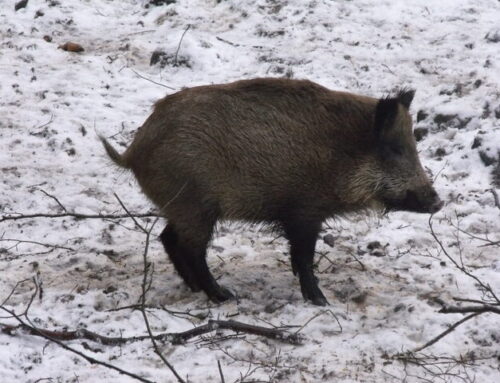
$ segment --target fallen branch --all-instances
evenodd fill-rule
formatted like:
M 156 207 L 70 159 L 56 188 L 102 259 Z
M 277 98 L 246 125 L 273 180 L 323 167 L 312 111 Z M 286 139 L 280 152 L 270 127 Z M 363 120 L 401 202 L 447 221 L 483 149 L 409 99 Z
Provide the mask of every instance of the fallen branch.
M 500 307 L 497 305 L 482 304 L 478 306 L 462 306 L 464 307 L 456 306 L 444 306 L 438 313 L 477 313 L 479 314 L 488 312 L 495 313 L 500 315 Z
M 292 344 L 301 344 L 302 338 L 298 333 L 289 333 L 278 328 L 270 328 L 252 325 L 236 321 L 228 320 L 210 320 L 205 324 L 183 332 L 175 333 L 163 333 L 152 336 L 154 340 L 170 343 L 176 345 L 184 344 L 190 339 L 216 331 L 221 330 L 231 330 L 237 333 L 245 333 L 264 337 Z M 151 338 L 149 335 L 126 337 L 110 337 L 101 335 L 86 329 L 72 330 L 64 330 L 60 331 L 43 329 L 29 325 L 21 321 L 19 325 L 12 325 L 0 323 L 0 332 L 10 335 L 14 335 L 19 331 L 23 331 L 31 335 L 44 337 L 60 341 L 88 340 L 108 346 L 115 346 L 122 345 L 127 343 L 147 340 Z M 0 306 L 0 308 L 14 316 L 11 311 Z
M 83 214 L 72 212 L 66 212 L 64 213 L 53 214 L 47 213 L 21 214 L 1 216 L 0 218 L 0 222 L 11 220 L 18 220 L 36 218 L 57 218 L 70 217 L 78 219 L 117 219 L 128 218 L 131 216 L 128 214 Z M 140 214 L 136 213 L 132 214 L 133 217 L 140 218 L 155 218 L 160 217 L 160 215 L 151 211 L 150 213 L 144 213 Z
M 216 330 L 222 329 L 235 331 L 237 333 L 244 333 L 266 337 L 272 339 L 281 341 L 292 344 L 301 344 L 301 336 L 295 333 L 288 333 L 283 330 L 275 328 L 269 328 L 253 325 L 231 320 L 226 321 L 222 320 L 209 320 L 207 324 L 199 326 L 185 332 L 176 334 L 171 339 L 172 344 L 181 344 L 194 337 L 212 332 Z

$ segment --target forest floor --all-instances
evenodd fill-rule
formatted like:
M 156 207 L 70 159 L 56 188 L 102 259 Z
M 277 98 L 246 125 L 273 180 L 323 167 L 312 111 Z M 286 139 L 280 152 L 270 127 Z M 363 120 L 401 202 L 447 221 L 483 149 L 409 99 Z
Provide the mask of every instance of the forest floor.
M 107 337 L 147 336 L 143 315 L 136 305 L 141 300 L 146 236 L 129 217 L 103 219 L 102 215 L 125 215 L 114 192 L 132 213 L 147 213 L 154 210 L 130 173 L 112 166 L 97 136 L 101 133 L 122 151 L 149 114 L 155 101 L 184 87 L 258 77 L 306 78 L 330 88 L 382 98 L 405 86 L 416 89 L 412 110 L 422 164 L 433 178 L 446 207 L 432 217 L 433 237 L 428 216 L 403 212 L 380 215 L 358 215 L 326 222 L 317 247 L 317 277 L 331 306 L 322 309 L 302 300 L 298 279 L 292 275 L 286 241 L 263 228 L 234 223 L 221 225 L 208 253 L 208 265 L 219 280 L 239 297 L 224 304 L 213 304 L 201 293 L 192 293 L 178 277 L 157 238 L 165 223 L 161 219 L 153 228 L 147 256 L 154 267 L 145 305 L 153 334 L 183 332 L 212 320 L 231 320 L 301 334 L 300 346 L 258 335 L 221 330 L 193 338 L 181 345 L 159 342 L 160 351 L 185 382 L 500 382 L 500 315 L 488 312 L 470 319 L 431 346 L 410 354 L 465 316 L 438 312 L 444 305 L 469 306 L 457 298 L 496 303 L 485 287 L 500 296 L 500 204 L 495 198 L 500 192 L 500 2 L 493 0 L 394 1 L 238 0 L 219 1 L 191 0 L 156 6 L 154 1 L 66 0 L 32 0 L 16 12 L 13 1 L 0 9 L 0 303 L 7 311 L 26 312 L 33 326 L 53 331 L 86 329 Z M 23 330 L 7 330 L 19 323 L 5 311 L 0 313 L 0 381 L 5 382 L 132 382 L 136 379 L 88 361 L 50 341 Z M 62 342 L 78 351 L 154 382 L 176 382 L 176 378 L 154 351 L 149 339 L 116 345 L 78 339 Z M 62 49 L 66 42 L 78 43 L 84 50 L 78 53 Z M 138 222 L 151 228 L 154 219 L 138 218 Z M 70 213 L 86 215 L 76 219 Z

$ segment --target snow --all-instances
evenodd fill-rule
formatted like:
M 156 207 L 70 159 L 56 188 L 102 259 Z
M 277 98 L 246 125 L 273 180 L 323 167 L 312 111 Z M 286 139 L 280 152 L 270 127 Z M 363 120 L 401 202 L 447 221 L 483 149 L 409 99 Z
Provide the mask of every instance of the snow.
M 412 112 L 425 111 L 428 117 L 414 125 L 431 131 L 418 145 L 423 164 L 436 178 L 435 185 L 447 206 L 433 218 L 435 230 L 452 256 L 459 257 L 456 233 L 450 222 L 477 236 L 500 240 L 500 211 L 494 205 L 492 170 L 497 166 L 500 149 L 500 43 L 486 40 L 498 30 L 500 2 L 492 0 L 395 1 L 239 0 L 216 1 L 188 0 L 167 5 L 146 7 L 146 0 L 32 1 L 16 12 L 12 1 L 0 9 L 0 215 L 62 212 L 57 203 L 42 191 L 56 197 L 68 210 L 86 214 L 123 213 L 112 193 L 117 193 L 132 212 L 148 212 L 151 207 L 131 175 L 110 165 L 96 134 L 108 136 L 117 147 L 126 147 L 156 100 L 184 87 L 265 76 L 307 78 L 330 88 L 380 97 L 405 85 L 417 89 Z M 435 297 L 452 303 L 452 297 L 482 299 L 476 285 L 440 254 L 428 228 L 428 216 L 401 212 L 383 216 L 357 216 L 329 221 L 321 235 L 331 233 L 336 239 L 334 248 L 318 240 L 317 259 L 326 254 L 317 268 L 321 288 L 332 305 L 325 310 L 302 301 L 298 280 L 292 275 L 286 242 L 263 229 L 236 224 L 223 224 L 207 258 L 215 276 L 238 295 L 238 300 L 218 305 L 208 302 L 204 294 L 192 294 L 176 275 L 158 240 L 151 243 L 150 259 L 156 267 L 148 301 L 153 332 L 186 330 L 206 321 L 173 316 L 163 309 L 204 314 L 211 318 L 232 319 L 258 325 L 302 325 L 314 317 L 301 331 L 304 345 L 293 346 L 253 336 L 216 342 L 196 339 L 183 346 L 162 345 L 162 351 L 183 377 L 193 382 L 220 381 L 216 360 L 220 361 L 227 383 L 236 381 L 249 369 L 246 360 L 268 364 L 244 380 L 296 382 L 379 382 L 458 381 L 456 376 L 432 377 L 423 369 L 383 358 L 387 355 L 419 347 L 463 316 L 459 314 L 439 314 Z M 131 220 L 77 220 L 69 218 L 40 218 L 0 222 L 0 303 L 17 283 L 40 272 L 44 290 L 43 298 L 34 301 L 29 313 L 39 327 L 54 329 L 83 327 L 107 336 L 145 335 L 146 330 L 139 311 L 112 309 L 136 303 L 141 291 L 144 234 L 134 230 Z M 127 382 L 132 380 L 100 366 L 93 365 L 45 340 L 22 333 L 15 336 L 0 333 L 0 374 L 2 382 L 75 381 Z M 457 366 L 451 371 L 484 382 L 500 382 L 498 316 L 486 314 L 469 321 L 425 351 L 430 354 L 456 357 L 472 353 L 478 358 L 471 366 Z M 72 340 L 67 345 L 155 381 L 175 381 L 173 376 L 154 353 L 149 342 L 136 342 L 116 347 Z M 460 233 L 460 249 L 472 272 L 500 292 L 498 248 Z M 6 304 L 21 313 L 32 293 L 33 285 L 24 282 Z M 149 66 L 152 52 L 162 50 L 173 59 L 178 48 L 179 66 Z M 75 54 L 57 48 L 69 40 L 84 46 L 85 52 Z M 374 240 L 385 246 L 385 256 L 373 257 L 366 248 Z M 5 238 L 59 245 L 66 249 L 9 241 Z M 487 167 L 480 158 L 481 150 L 497 162 Z M 452 115 L 450 122 L 435 122 L 438 115 Z M 481 147 L 471 149 L 475 137 L 482 137 Z M 163 227 L 158 223 L 153 232 L 157 236 Z

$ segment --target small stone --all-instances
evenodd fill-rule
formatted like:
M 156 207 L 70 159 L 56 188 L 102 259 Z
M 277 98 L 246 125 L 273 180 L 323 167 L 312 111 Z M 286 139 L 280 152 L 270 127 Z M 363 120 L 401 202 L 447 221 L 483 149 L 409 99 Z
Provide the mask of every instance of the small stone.
M 495 117 L 496 119 L 500 119 L 500 106 L 498 106 L 494 111 Z
M 477 135 L 474 139 L 473 143 L 471 147 L 471 149 L 475 149 L 481 146 L 482 144 L 482 138 L 478 136 Z
M 335 244 L 335 237 L 331 234 L 326 234 L 323 238 L 324 243 L 328 245 L 333 248 Z
M 367 248 L 370 250 L 378 249 L 382 247 L 380 242 L 378 241 L 373 241 L 369 243 L 368 242 Z
M 495 164 L 497 161 L 497 159 L 487 154 L 486 151 L 482 150 L 478 152 L 481 160 L 485 166 L 489 166 Z
M 368 249 L 371 256 L 380 257 L 382 257 L 386 255 L 385 248 L 389 245 L 384 246 L 383 247 L 379 241 L 373 241 L 369 243 L 368 242 L 367 249 Z
M 350 300 L 357 304 L 362 304 L 365 302 L 368 295 L 367 292 L 362 292 L 358 294 L 353 296 Z
M 20 1 L 15 4 L 15 11 L 19 11 L 18 10 L 26 7 L 28 3 L 28 0 L 22 0 Z
M 420 141 L 427 136 L 429 131 L 428 128 L 416 128 L 413 133 L 417 142 Z
M 370 252 L 370 255 L 373 256 L 378 257 L 382 257 L 386 255 L 384 251 L 382 250 L 384 249 L 376 249 L 378 250 L 374 250 Z
M 486 40 L 491 43 L 496 43 L 500 42 L 500 29 L 496 30 L 493 30 L 487 33 L 485 37 Z
M 436 115 L 434 118 L 434 122 L 438 124 L 438 125 L 447 123 L 451 121 L 456 118 L 457 118 L 457 115 L 455 114 L 436 114 Z
M 211 248 L 215 251 L 219 253 L 223 253 L 225 249 L 224 247 L 215 245 L 212 245 Z
M 118 290 L 117 289 L 116 287 L 111 285 L 112 286 L 108 286 L 105 290 L 102 291 L 106 294 L 112 293 Z
M 500 188 L 500 160 L 496 165 L 492 171 L 492 178 L 493 184 L 496 188 Z
M 437 149 L 436 148 L 435 155 L 437 157 L 442 157 L 446 155 L 447 154 L 445 149 L 441 147 Z
M 417 122 L 419 122 L 426 119 L 428 117 L 428 113 L 427 113 L 423 110 L 419 110 L 417 114 Z
M 52 37 L 48 35 L 44 35 L 43 38 L 46 42 L 50 42 L 52 41 Z
M 153 52 L 150 59 L 150 66 L 156 65 L 158 63 L 167 55 L 166 52 L 159 50 L 157 50 Z
M 402 310 L 406 308 L 406 305 L 402 303 L 397 304 L 394 308 L 394 312 L 397 312 Z

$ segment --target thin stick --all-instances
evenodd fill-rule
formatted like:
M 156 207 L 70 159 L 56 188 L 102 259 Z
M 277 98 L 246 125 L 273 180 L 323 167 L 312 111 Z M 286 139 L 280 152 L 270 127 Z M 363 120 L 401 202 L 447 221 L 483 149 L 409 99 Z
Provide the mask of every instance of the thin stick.
M 50 198 L 51 198 L 62 208 L 64 212 L 68 212 L 67 211 L 65 207 L 56 197 L 50 194 L 44 190 L 42 189 L 37 189 L 41 192 Z
M 465 317 L 448 328 L 448 329 L 426 343 L 422 346 L 415 349 L 413 352 L 418 352 L 432 345 L 451 332 L 460 325 L 469 320 L 481 314 L 481 312 L 476 312 L 466 317 Z
M 500 204 L 499 197 L 495 189 L 490 189 L 490 191 L 493 195 L 495 206 L 500 209 Z
M 330 310 L 325 310 L 318 313 L 305 322 L 294 334 L 298 334 L 301 331 L 311 322 L 318 317 L 322 315 L 327 313 L 329 314 L 336 320 L 338 325 L 340 329 L 339 331 L 341 334 L 343 330 L 341 325 L 340 322 L 335 314 Z
M 188 30 L 189 30 L 191 26 L 192 25 L 188 24 L 182 35 L 177 47 L 177 49 L 175 53 L 174 60 L 174 66 L 177 66 L 178 64 L 178 54 L 184 37 Z
M 75 249 L 68 247 L 50 244 L 43 243 L 35 241 L 6 238 L 0 238 L 0 241 L 14 242 L 18 242 L 16 244 L 7 249 L 8 251 L 12 248 L 17 246 L 22 243 L 33 244 L 41 246 L 48 248 L 61 249 L 73 251 L 75 251 Z
M 221 380 L 221 383 L 225 383 L 225 381 L 221 366 L 220 360 L 217 360 L 218 368 Z
M 161 83 L 155 81 L 140 74 L 138 72 L 131 68 L 129 68 L 131 71 L 139 77 L 150 82 L 163 87 L 168 88 L 166 89 L 177 90 L 174 88 Z

